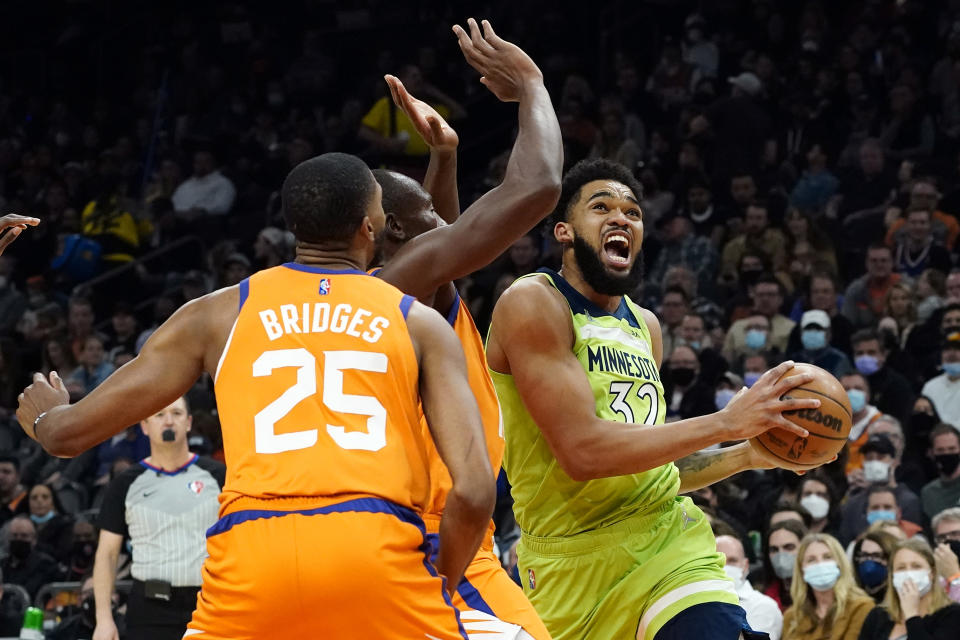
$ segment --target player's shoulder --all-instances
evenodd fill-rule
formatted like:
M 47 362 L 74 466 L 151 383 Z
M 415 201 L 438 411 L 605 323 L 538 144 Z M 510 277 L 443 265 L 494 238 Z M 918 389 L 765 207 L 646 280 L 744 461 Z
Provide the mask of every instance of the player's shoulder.
M 495 308 L 527 314 L 534 314 L 562 310 L 565 314 L 567 305 L 562 293 L 551 283 L 547 274 L 541 273 L 535 273 L 526 277 L 520 278 L 510 285 L 501 296 Z
M 518 279 L 503 293 L 495 306 L 491 321 L 491 334 L 509 333 L 523 337 L 528 342 L 536 340 L 552 342 L 557 341 L 565 345 L 573 341 L 573 328 L 569 306 L 562 293 L 553 286 L 545 274 L 535 274 L 529 277 Z

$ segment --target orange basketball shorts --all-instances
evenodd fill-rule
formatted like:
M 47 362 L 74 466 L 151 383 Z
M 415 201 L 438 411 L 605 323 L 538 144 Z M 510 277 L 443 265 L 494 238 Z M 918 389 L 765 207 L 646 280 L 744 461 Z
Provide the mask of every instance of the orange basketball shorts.
M 439 640 L 466 640 L 466 635 L 441 579 L 428 559 L 431 550 L 422 521 L 413 511 L 385 500 L 365 497 L 318 507 L 291 510 L 245 509 L 224 515 L 208 532 L 208 557 L 203 568 L 203 582 L 195 612 L 184 636 L 190 640 L 310 638 L 435 638 Z M 276 501 L 254 501 L 275 506 Z M 246 498 L 244 507 L 255 502 Z

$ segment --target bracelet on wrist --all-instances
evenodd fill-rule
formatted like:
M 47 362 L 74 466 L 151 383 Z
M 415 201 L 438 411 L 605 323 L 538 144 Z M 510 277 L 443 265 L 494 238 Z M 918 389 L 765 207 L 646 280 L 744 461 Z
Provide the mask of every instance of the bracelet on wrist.
M 33 438 L 39 442 L 37 431 L 38 426 L 41 420 L 48 414 L 44 411 L 39 414 L 36 418 L 33 424 Z

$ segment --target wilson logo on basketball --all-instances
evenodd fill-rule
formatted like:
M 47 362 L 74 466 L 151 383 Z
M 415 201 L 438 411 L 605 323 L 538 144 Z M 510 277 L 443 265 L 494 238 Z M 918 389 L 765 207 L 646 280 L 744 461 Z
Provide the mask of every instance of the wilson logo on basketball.
M 843 426 L 843 421 L 839 418 L 829 414 L 825 414 L 819 409 L 803 409 L 796 411 L 784 412 L 784 414 L 794 415 L 799 419 L 822 425 L 837 432 L 841 430 Z

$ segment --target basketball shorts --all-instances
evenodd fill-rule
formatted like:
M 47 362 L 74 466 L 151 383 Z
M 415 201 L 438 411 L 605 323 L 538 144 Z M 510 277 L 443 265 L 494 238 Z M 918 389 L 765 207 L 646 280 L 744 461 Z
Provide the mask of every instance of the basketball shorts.
M 535 640 L 551 640 L 546 628 L 522 590 L 508 575 L 489 545 L 484 545 L 467 568 L 452 600 L 460 614 L 460 619 L 469 637 L 474 640 L 514 640 L 525 637 L 531 637 Z M 426 516 L 428 531 L 437 527 L 440 520 L 432 521 L 433 516 Z M 438 535 L 430 532 L 429 537 L 433 544 L 435 555 L 438 549 Z M 524 637 L 522 630 L 530 635 Z
M 604 528 L 566 537 L 544 538 L 524 534 L 518 547 L 519 568 L 524 590 L 555 640 L 653 640 L 664 625 L 682 611 L 703 603 L 716 602 L 739 606 L 739 600 L 733 583 L 723 571 L 724 557 L 716 551 L 715 539 L 706 517 L 689 498 L 678 497 L 649 513 L 635 516 Z
M 278 510 L 277 500 L 244 500 L 243 508 L 222 517 L 208 532 L 208 557 L 203 567 L 203 582 L 195 611 L 184 636 L 189 640 L 299 638 L 414 638 L 442 640 L 466 640 L 466 634 L 445 588 L 445 583 L 428 560 L 432 548 L 420 517 L 409 509 L 381 499 L 365 497 L 318 507 L 303 500 L 284 500 L 284 510 Z

